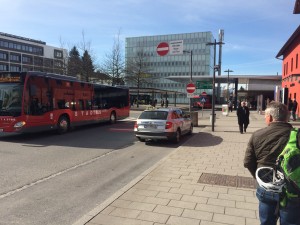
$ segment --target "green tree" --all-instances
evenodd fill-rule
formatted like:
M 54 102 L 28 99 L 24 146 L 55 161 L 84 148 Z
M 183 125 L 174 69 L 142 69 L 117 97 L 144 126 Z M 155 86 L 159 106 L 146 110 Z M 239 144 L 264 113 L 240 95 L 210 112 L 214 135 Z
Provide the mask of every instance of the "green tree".
M 95 69 L 93 63 L 92 59 L 88 51 L 86 50 L 85 50 L 82 57 L 82 75 L 81 79 L 87 81 L 87 82 L 91 81 L 94 76 Z
M 78 50 L 75 45 L 70 51 L 69 53 L 68 62 L 68 70 L 67 74 L 71 76 L 81 75 L 82 73 L 82 62 L 79 51 Z

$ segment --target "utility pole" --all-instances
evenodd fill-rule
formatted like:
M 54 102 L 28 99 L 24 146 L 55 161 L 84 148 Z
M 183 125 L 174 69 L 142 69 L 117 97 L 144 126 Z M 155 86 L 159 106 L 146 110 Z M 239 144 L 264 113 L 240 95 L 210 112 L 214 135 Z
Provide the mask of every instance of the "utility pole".
M 219 71 L 219 65 L 216 65 L 216 46 L 219 45 L 219 46 L 225 43 L 221 42 L 217 42 L 215 38 L 214 42 L 210 42 L 205 45 L 213 45 L 214 47 L 214 62 L 213 73 L 212 92 L 212 123 L 212 131 L 214 132 L 215 115 L 215 79 L 216 71 Z
M 229 101 L 229 73 L 231 72 L 235 72 L 229 69 L 228 69 L 223 72 L 227 72 L 228 73 L 227 82 L 227 101 Z

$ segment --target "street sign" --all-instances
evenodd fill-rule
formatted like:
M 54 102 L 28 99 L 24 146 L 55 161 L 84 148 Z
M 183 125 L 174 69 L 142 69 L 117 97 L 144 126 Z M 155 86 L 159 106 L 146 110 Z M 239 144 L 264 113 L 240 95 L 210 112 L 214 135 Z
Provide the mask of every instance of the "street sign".
M 212 82 L 208 81 L 196 81 L 196 85 L 197 89 L 212 89 Z
M 169 44 L 166 42 L 163 42 L 159 43 L 156 50 L 158 54 L 158 55 L 163 56 L 167 55 L 169 51 Z
M 187 83 L 186 89 L 187 93 L 194 93 L 196 89 L 196 88 L 195 84 L 191 83 L 189 83 L 188 85 Z
M 200 100 L 202 103 L 205 103 L 206 101 L 207 100 L 203 97 L 201 97 Z
M 168 54 L 173 55 L 179 55 L 183 54 L 183 40 L 179 40 L 175 41 L 171 41 L 169 42 L 170 46 L 170 53 Z

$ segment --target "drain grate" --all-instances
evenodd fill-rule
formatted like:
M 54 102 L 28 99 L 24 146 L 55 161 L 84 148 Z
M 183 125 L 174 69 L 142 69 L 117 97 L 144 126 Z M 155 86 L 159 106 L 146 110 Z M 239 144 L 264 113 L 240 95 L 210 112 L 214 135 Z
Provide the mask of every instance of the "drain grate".
M 256 187 L 256 181 L 254 178 L 248 177 L 232 176 L 228 175 L 216 174 L 207 173 L 203 173 L 200 177 L 198 181 L 198 183 L 202 183 L 216 185 L 228 186 L 232 187 L 247 188 L 251 188 L 255 189 Z

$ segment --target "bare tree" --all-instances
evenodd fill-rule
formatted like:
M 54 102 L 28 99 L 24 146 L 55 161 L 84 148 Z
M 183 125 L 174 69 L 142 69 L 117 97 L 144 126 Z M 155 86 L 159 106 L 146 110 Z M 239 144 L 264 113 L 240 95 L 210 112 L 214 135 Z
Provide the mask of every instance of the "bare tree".
M 124 83 L 124 70 L 125 66 L 124 61 L 124 57 L 122 53 L 122 45 L 120 41 L 120 29 L 117 36 L 114 40 L 114 43 L 111 52 L 106 54 L 104 62 L 101 69 L 103 72 L 111 76 L 111 82 L 112 86 L 117 85 L 123 85 Z
M 82 63 L 82 69 L 81 76 L 82 74 L 81 80 L 84 80 L 88 82 L 91 81 L 95 74 L 95 56 L 93 56 L 93 52 L 91 48 L 91 43 L 90 41 L 86 41 L 84 30 L 82 32 L 82 39 L 78 46 L 80 47 L 78 47 L 82 52 L 82 59 L 81 57 Z
M 61 36 L 59 39 L 60 45 L 60 47 L 63 53 L 63 64 L 61 70 L 61 74 L 67 75 L 68 73 L 68 64 L 69 56 L 67 48 L 64 46 L 66 46 L 66 42 L 62 40 Z
M 126 70 L 126 77 L 125 75 L 126 82 L 132 85 L 137 87 L 137 107 L 139 107 L 139 94 L 140 90 L 143 86 L 143 84 L 147 84 L 152 77 L 151 72 L 151 67 L 149 67 L 149 57 L 147 57 L 143 49 L 142 48 L 137 51 L 137 52 L 135 57 L 127 59 Z

